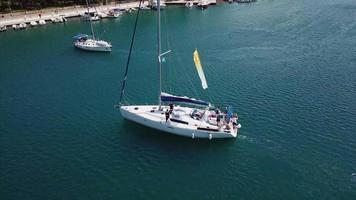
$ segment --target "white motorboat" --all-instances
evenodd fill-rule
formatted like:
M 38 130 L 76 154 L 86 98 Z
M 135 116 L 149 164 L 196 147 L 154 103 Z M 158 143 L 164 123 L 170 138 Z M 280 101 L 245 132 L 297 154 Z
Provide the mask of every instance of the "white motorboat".
M 189 1 L 184 5 L 189 8 L 195 7 L 194 6 L 194 2 L 193 1 Z
M 209 4 L 208 0 L 201 0 L 197 5 L 200 9 L 204 9 L 208 8 Z
M 38 25 L 36 21 L 31 21 L 30 24 L 32 27 L 37 26 Z
M 41 25 L 45 25 L 46 23 L 46 21 L 44 20 L 39 20 L 38 24 Z
M 64 15 L 59 15 L 58 19 L 59 18 L 60 18 L 62 22 L 67 22 L 66 16 Z
M 51 20 L 52 23 L 63 23 L 64 21 L 63 17 L 58 16 L 56 17 L 52 17 Z
M 90 11 L 86 12 L 82 15 L 81 16 L 81 20 L 86 21 L 96 21 L 100 20 L 100 18 L 96 12 L 88 12 Z
M 12 28 L 15 30 L 21 30 L 26 29 L 27 25 L 24 23 L 20 23 L 22 24 L 19 24 L 15 25 L 17 24 L 12 25 Z
M 141 10 L 151 10 L 151 7 L 150 7 L 146 5 L 142 4 L 140 7 Z
M 159 0 L 159 4 L 158 4 L 158 0 L 150 0 L 149 3 L 149 5 L 152 9 L 157 10 L 158 8 L 163 9 L 166 7 L 165 1 L 164 0 L 160 1 Z
M 3 32 L 7 30 L 7 29 L 6 25 L 1 25 L 0 28 L 0 32 Z
M 118 11 L 110 10 L 107 15 L 108 18 L 116 18 L 120 16 L 121 14 L 122 16 L 122 12 L 120 11 Z
M 233 3 L 235 1 L 233 0 L 228 0 L 228 3 Z
M 26 29 L 27 28 L 27 24 L 25 23 L 21 23 L 18 25 L 18 29 L 22 30 L 20 29 Z
M 122 86 L 118 106 L 120 109 L 121 115 L 126 119 L 151 128 L 168 133 L 186 137 L 197 138 L 205 138 L 209 139 L 218 138 L 236 138 L 241 125 L 237 123 L 238 118 L 237 114 L 234 114 L 230 105 L 223 113 L 218 109 L 215 108 L 208 102 L 184 96 L 178 96 L 169 94 L 162 92 L 161 68 L 163 56 L 169 52 L 162 53 L 161 50 L 160 5 L 158 0 L 157 19 L 158 19 L 157 28 L 157 54 L 156 58 L 159 77 L 159 85 L 157 94 L 158 100 L 158 104 L 146 105 L 134 105 L 122 103 L 124 94 L 130 60 L 134 39 L 134 35 L 133 35 L 127 63 L 124 75 L 122 81 Z M 193 58 L 203 89 L 207 89 L 208 87 L 200 60 L 199 55 L 196 49 L 193 54 Z

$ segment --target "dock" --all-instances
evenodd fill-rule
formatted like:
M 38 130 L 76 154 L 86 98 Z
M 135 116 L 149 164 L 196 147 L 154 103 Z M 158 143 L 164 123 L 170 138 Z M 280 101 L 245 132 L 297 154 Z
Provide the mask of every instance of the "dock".
M 78 17 L 82 15 L 88 11 L 86 6 L 73 6 L 69 7 L 48 8 L 39 10 L 20 12 L 16 12 L 4 14 L 0 14 L 0 27 L 6 26 L 9 27 L 13 25 L 17 25 L 23 23 L 29 24 L 30 22 L 34 21 L 38 22 L 40 20 L 50 21 L 54 18 L 61 17 L 69 18 Z M 115 9 L 126 9 L 126 10 L 140 7 L 139 6 L 139 1 L 134 2 L 121 3 L 117 4 L 101 5 L 89 8 L 90 12 L 106 13 L 110 10 Z M 170 1 L 165 1 L 165 4 L 170 5 L 185 5 L 190 0 L 174 0 Z M 217 0 L 206 0 L 211 5 L 217 5 Z M 193 0 L 193 4 L 197 4 L 201 2 L 200 0 Z M 142 4 L 148 6 L 148 0 Z
M 0 14 L 0 26 L 11 26 L 16 24 L 25 23 L 29 24 L 32 21 L 37 21 L 41 20 L 50 21 L 52 18 L 61 16 L 67 18 L 78 17 L 88 11 L 87 7 L 83 6 L 71 6 L 73 7 L 54 8 L 38 10 L 33 11 L 29 11 L 18 13 Z M 139 6 L 139 2 L 130 2 L 128 3 L 124 3 L 107 5 L 103 5 L 89 8 L 90 12 L 95 12 L 95 10 L 98 12 L 106 12 L 113 9 L 127 9 L 136 8 Z

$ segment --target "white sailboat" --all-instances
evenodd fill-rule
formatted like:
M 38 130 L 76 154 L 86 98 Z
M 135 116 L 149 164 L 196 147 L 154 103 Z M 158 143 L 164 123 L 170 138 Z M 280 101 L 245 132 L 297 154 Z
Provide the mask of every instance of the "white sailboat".
M 89 18 L 91 30 L 91 37 L 90 37 L 87 35 L 83 34 L 79 34 L 73 37 L 74 41 L 74 46 L 82 50 L 90 51 L 103 52 L 111 52 L 112 45 L 110 43 L 103 40 L 99 40 L 95 38 L 95 35 L 92 22 L 92 18 L 90 16 Z M 89 5 L 88 0 L 86 0 L 88 12 L 86 13 L 90 13 L 89 10 Z
M 228 108 L 226 113 L 212 107 L 210 103 L 205 101 L 195 99 L 184 96 L 178 96 L 169 94 L 162 92 L 161 81 L 161 64 L 162 56 L 169 52 L 162 53 L 161 50 L 160 6 L 160 0 L 158 0 L 157 18 L 158 22 L 157 33 L 158 42 L 157 53 L 157 63 L 159 74 L 158 104 L 148 105 L 124 105 L 121 103 L 123 98 L 129 63 L 135 32 L 132 38 L 131 46 L 125 73 L 122 84 L 122 88 L 119 101 L 120 103 L 119 107 L 122 115 L 125 119 L 168 133 L 186 137 L 197 138 L 206 138 L 210 139 L 217 138 L 236 138 L 241 125 L 237 123 L 238 115 L 232 113 L 231 107 Z M 197 49 L 193 54 L 193 59 L 204 89 L 208 88 L 208 87 Z M 137 20 L 136 18 L 135 31 L 136 29 Z

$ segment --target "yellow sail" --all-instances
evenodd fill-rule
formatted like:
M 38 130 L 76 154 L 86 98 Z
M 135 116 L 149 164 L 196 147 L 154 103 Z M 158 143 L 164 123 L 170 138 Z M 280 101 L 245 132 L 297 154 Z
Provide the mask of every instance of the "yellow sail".
M 208 87 L 205 76 L 203 70 L 200 60 L 199 55 L 197 49 L 196 49 L 193 54 L 193 57 L 196 68 L 198 72 L 199 77 L 200 77 L 203 89 L 209 88 Z

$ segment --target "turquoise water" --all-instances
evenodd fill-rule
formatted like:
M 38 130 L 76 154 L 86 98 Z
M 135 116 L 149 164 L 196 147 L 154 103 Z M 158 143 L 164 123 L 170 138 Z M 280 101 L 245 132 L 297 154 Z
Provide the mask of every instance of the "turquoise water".
M 173 49 L 163 66 L 164 78 L 164 90 L 180 95 L 187 95 L 211 101 L 217 105 L 232 104 L 239 114 L 242 127 L 239 137 L 235 140 L 195 140 L 173 136 L 123 120 L 118 110 L 113 107 L 117 102 L 135 14 L 127 14 L 116 20 L 104 20 L 95 24 L 99 36 L 113 43 L 113 52 L 109 54 L 81 52 L 72 46 L 71 37 L 78 32 L 89 32 L 88 24 L 75 19 L 64 25 L 49 25 L 19 32 L 8 31 L 0 35 L 0 199 L 255 199 L 356 199 L 356 159 L 356 4 L 354 0 L 325 1 L 261 0 L 257 3 L 244 5 L 232 4 L 221 4 L 204 10 L 169 7 L 163 14 L 163 51 Z M 155 59 L 155 12 L 142 12 L 129 76 L 126 101 L 134 103 L 155 103 L 157 86 Z M 192 62 L 192 53 L 195 47 L 199 49 L 209 87 L 207 91 L 202 90 Z

